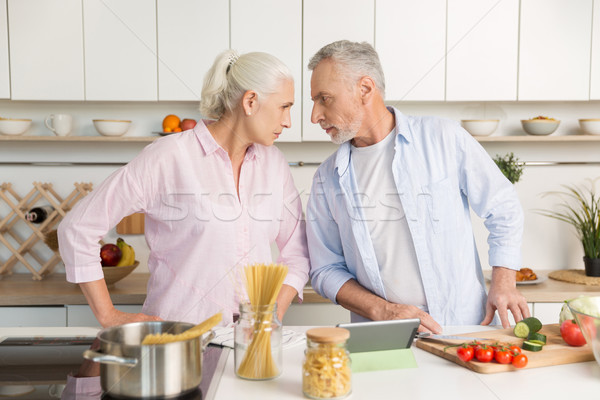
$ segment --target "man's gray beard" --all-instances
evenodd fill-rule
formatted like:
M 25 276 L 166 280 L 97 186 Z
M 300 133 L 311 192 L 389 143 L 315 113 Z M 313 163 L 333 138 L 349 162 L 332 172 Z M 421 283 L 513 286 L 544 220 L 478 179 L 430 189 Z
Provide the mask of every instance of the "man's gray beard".
M 330 135 L 332 143 L 339 145 L 351 140 L 355 137 L 359 130 L 362 123 L 362 118 L 358 118 L 353 121 L 350 124 L 346 129 L 338 129 L 337 135 Z

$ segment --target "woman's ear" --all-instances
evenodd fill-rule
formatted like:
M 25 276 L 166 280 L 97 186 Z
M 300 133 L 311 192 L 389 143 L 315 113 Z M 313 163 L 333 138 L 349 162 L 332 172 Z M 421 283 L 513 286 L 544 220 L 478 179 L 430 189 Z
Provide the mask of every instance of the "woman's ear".
M 256 111 L 257 101 L 257 94 L 255 91 L 249 90 L 244 93 L 244 94 L 242 98 L 242 106 L 246 115 L 250 116 L 255 109 Z

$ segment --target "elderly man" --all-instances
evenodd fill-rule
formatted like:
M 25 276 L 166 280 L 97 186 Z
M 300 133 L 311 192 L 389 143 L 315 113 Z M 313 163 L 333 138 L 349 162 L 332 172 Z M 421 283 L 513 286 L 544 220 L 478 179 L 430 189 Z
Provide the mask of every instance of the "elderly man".
M 324 47 L 310 59 L 312 110 L 311 122 L 319 124 L 340 148 L 319 167 L 315 175 L 307 210 L 307 234 L 312 267 L 310 272 L 313 288 L 320 294 L 350 310 L 353 321 L 421 318 L 420 331 L 440 332 L 442 325 L 490 324 L 497 310 L 503 327 L 509 327 L 508 309 L 517 321 L 530 315 L 525 299 L 516 289 L 515 275 L 520 266 L 523 213 L 513 186 L 502 174 L 482 147 L 454 121 L 431 117 L 409 117 L 384 104 L 384 77 L 378 56 L 372 45 L 339 40 Z M 484 219 L 489 233 L 489 260 L 493 268 L 491 286 L 487 296 L 471 224 L 469 206 Z

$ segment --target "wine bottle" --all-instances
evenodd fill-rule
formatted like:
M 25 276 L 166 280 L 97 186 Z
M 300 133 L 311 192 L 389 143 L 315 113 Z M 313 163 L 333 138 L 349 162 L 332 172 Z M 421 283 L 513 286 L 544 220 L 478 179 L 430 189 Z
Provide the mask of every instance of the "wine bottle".
M 39 224 L 45 221 L 55 209 L 51 206 L 47 205 L 45 206 L 41 206 L 35 207 L 26 212 L 25 215 L 26 220 L 33 223 Z

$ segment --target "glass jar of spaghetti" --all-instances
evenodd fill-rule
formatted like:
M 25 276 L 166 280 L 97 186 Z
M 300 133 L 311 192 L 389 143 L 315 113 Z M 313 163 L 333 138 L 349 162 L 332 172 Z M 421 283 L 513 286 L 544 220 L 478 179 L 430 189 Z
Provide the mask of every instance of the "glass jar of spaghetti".
M 241 378 L 253 380 L 266 380 L 278 377 L 282 371 L 282 325 L 277 316 L 277 309 L 276 304 L 264 305 L 252 305 L 248 303 L 243 303 L 239 305 L 240 315 L 234 329 L 234 362 L 236 375 Z
M 350 336 L 350 332 L 342 328 L 316 328 L 306 331 L 307 341 L 303 366 L 303 381 L 302 385 L 304 395 L 313 399 L 342 399 L 351 393 L 352 386 L 351 381 L 351 361 L 346 346 L 347 340 Z

